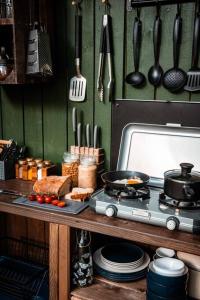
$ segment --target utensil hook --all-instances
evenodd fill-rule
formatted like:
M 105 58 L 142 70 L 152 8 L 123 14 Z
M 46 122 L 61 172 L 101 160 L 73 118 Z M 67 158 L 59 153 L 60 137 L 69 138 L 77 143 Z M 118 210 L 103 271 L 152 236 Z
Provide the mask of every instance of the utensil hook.
M 177 14 L 180 15 L 181 15 L 181 4 L 179 2 L 177 5 Z
M 110 6 L 111 6 L 108 0 L 101 0 L 102 2 L 105 6 L 105 14 L 109 14 L 110 12 Z
M 72 3 L 73 6 L 75 6 L 76 13 L 77 15 L 81 12 L 81 8 L 80 3 L 81 5 L 82 0 L 73 0 Z
M 139 8 L 137 8 L 137 18 L 140 19 L 141 11 L 141 9 Z
M 196 0 L 195 5 L 195 11 L 196 15 L 199 15 L 200 13 L 199 8 L 200 10 L 199 3 L 200 1 L 198 0 Z
M 160 4 L 158 0 L 156 2 L 156 16 L 159 17 L 160 17 Z

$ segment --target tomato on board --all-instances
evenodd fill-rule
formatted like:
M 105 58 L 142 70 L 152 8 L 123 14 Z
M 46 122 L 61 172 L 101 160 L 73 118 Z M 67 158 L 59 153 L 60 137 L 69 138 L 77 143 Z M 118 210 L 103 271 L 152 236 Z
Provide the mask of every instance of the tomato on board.
M 31 201 L 35 201 L 36 199 L 36 194 L 30 194 L 29 196 L 28 194 L 28 199 Z
M 58 205 L 59 201 L 60 200 L 56 199 L 54 201 L 53 199 L 51 203 L 56 206 Z
M 52 197 L 50 195 L 46 195 L 44 198 L 45 203 L 50 204 L 52 201 Z
M 37 195 L 36 198 L 37 198 L 37 202 L 41 204 L 44 203 L 44 199 L 43 195 Z
M 65 207 L 66 205 L 65 201 L 58 201 L 60 202 L 56 205 L 59 207 Z

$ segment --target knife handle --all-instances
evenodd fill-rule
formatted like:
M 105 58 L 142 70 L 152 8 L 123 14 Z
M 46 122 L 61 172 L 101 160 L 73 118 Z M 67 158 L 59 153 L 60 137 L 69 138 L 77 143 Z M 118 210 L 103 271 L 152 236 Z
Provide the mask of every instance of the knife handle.
M 90 129 L 90 124 L 87 124 L 86 127 L 86 145 L 89 149 L 91 143 L 90 138 L 91 134 Z
M 73 107 L 72 114 L 72 122 L 73 132 L 76 132 L 77 128 L 76 129 L 77 125 L 77 108 Z
M 79 147 L 81 147 L 82 142 L 81 139 L 82 127 L 81 123 L 78 123 L 77 130 L 77 142 Z
M 94 127 L 94 148 L 96 149 L 97 148 L 98 140 L 98 127 L 96 124 Z

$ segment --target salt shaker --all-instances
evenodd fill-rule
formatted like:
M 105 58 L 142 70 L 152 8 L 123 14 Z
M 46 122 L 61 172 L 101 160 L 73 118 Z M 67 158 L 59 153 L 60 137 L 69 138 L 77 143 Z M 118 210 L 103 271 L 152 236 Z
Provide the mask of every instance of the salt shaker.
M 92 256 L 90 248 L 91 242 L 91 233 L 85 230 L 80 230 L 76 232 L 76 245 L 77 249 L 76 254 L 74 258 L 73 265 L 73 271 L 72 276 L 73 276 L 72 280 L 74 284 L 80 287 L 88 286 L 88 285 L 92 284 L 93 280 L 93 269 Z

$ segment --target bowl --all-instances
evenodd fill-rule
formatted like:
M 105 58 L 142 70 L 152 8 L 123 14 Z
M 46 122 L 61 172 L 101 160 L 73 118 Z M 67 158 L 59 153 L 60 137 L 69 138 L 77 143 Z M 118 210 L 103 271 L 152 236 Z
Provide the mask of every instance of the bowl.
M 183 282 L 182 284 L 175 286 L 164 285 L 157 282 L 152 279 L 153 278 L 147 277 L 147 289 L 152 292 L 158 295 L 165 297 L 172 297 L 176 296 L 180 297 L 181 296 L 185 297 L 186 293 L 186 282 Z
M 156 273 L 153 266 L 153 262 L 152 261 L 149 265 L 149 269 L 148 272 L 147 277 L 150 278 L 160 284 L 168 286 L 177 286 L 185 284 L 187 280 L 188 276 L 188 269 L 185 265 L 185 270 L 183 274 L 179 276 L 169 276 L 163 275 Z
M 173 258 L 165 257 L 161 258 L 159 258 L 153 261 L 153 263 L 154 271 L 159 274 L 169 276 L 178 276 L 183 274 L 185 270 L 185 264 L 181 260 Z
M 172 249 L 161 247 L 160 247 L 156 249 L 156 254 L 157 258 L 168 257 L 174 257 L 175 255 L 175 251 Z

